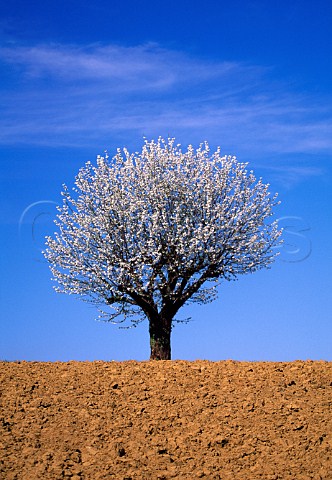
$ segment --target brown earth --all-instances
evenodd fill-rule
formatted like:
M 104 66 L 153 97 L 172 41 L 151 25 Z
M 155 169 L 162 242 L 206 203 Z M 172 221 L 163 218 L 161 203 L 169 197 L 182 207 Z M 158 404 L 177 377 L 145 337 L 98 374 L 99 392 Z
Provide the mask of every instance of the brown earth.
M 200 479 L 244 480 L 249 479 L 332 480 L 332 362 L 301 361 L 286 363 L 183 361 L 130 362 L 72 362 L 64 363 L 0 362 L 0 479 L 13 480 L 57 479 L 88 480 L 111 479 L 121 480 L 142 479 Z

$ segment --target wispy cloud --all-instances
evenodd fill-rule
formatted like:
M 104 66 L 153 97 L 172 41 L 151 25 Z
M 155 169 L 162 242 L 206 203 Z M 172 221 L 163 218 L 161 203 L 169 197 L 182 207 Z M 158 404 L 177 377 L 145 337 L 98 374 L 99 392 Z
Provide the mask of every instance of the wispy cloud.
M 269 165 L 259 165 L 260 170 L 268 170 L 268 177 L 275 184 L 282 185 L 286 189 L 290 189 L 306 180 L 324 176 L 326 174 L 326 170 L 323 166 L 315 165 L 307 165 L 305 160 L 299 164 L 298 160 L 293 161 L 289 159 L 287 163 L 279 159 L 278 165 L 269 162 Z
M 203 82 L 215 79 L 226 78 L 240 72 L 238 63 L 227 62 L 216 64 L 209 64 L 197 61 L 180 52 L 163 49 L 156 44 L 150 44 L 135 47 L 109 46 L 100 46 L 96 45 L 81 47 L 58 45 L 42 45 L 30 47 L 4 47 L 0 49 L 0 57 L 2 61 L 21 68 L 21 73 L 28 79 L 36 81 L 47 78 L 51 78 L 68 87 L 76 81 L 75 86 L 93 84 L 107 91 L 128 93 L 145 91 L 149 94 L 149 89 L 156 93 L 188 84 L 192 87 Z M 252 67 L 240 68 L 248 75 Z
M 184 52 L 168 50 L 154 44 L 133 47 L 93 45 L 82 47 L 66 45 L 37 45 L 28 47 L 13 44 L 0 48 L 0 67 L 2 71 L 0 134 L 0 142 L 4 144 L 83 145 L 109 146 L 112 138 L 172 135 L 194 142 L 207 138 L 210 142 L 219 144 L 230 153 L 246 152 L 250 155 L 293 153 L 332 153 L 332 110 L 326 107 L 328 99 L 322 99 L 292 91 L 285 84 L 273 80 L 273 69 L 236 62 L 214 62 L 192 57 Z

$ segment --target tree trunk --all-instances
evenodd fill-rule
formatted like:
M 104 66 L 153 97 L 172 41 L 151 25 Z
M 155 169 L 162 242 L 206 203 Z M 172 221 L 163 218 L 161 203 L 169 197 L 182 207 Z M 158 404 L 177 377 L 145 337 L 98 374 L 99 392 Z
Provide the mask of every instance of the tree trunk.
M 150 346 L 151 352 L 150 356 L 150 360 L 171 360 L 171 327 L 172 321 L 161 317 L 155 317 L 149 320 Z

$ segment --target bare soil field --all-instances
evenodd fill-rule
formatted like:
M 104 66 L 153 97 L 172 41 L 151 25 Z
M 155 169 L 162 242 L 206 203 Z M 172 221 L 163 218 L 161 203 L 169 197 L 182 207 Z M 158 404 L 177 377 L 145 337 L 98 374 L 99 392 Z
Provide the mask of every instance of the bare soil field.
M 66 363 L 0 362 L 0 478 L 7 480 L 63 479 L 84 480 L 112 479 L 121 480 L 167 479 L 276 480 L 332 480 L 332 362 L 299 361 L 288 363 L 256 362 L 163 361 L 143 362 L 130 361 L 126 362 L 70 362 Z

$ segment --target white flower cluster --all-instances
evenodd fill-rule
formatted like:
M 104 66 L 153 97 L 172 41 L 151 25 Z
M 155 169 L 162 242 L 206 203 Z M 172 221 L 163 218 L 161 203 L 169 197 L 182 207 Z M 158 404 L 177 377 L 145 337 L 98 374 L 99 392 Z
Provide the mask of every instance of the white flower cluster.
M 56 223 L 59 229 L 54 238 L 47 237 L 47 247 L 44 254 L 50 265 L 54 278 L 58 283 L 57 291 L 77 294 L 95 303 L 113 306 L 115 312 L 108 316 L 109 321 L 131 317 L 133 323 L 140 320 L 140 313 L 149 318 L 155 315 L 167 316 L 173 319 L 177 311 L 188 301 L 208 302 L 215 298 L 217 282 L 221 279 L 235 279 L 238 275 L 252 272 L 270 265 L 276 255 L 275 247 L 280 243 L 280 234 L 276 222 L 266 223 L 277 203 L 276 196 L 271 197 L 265 184 L 246 169 L 247 165 L 237 161 L 235 157 L 221 156 L 219 149 L 212 155 L 206 142 L 196 150 L 190 145 L 185 153 L 170 139 L 145 142 L 141 153 L 131 154 L 126 150 L 118 150 L 115 158 L 97 157 L 96 167 L 89 162 L 77 174 L 73 196 L 64 185 L 63 200 Z

